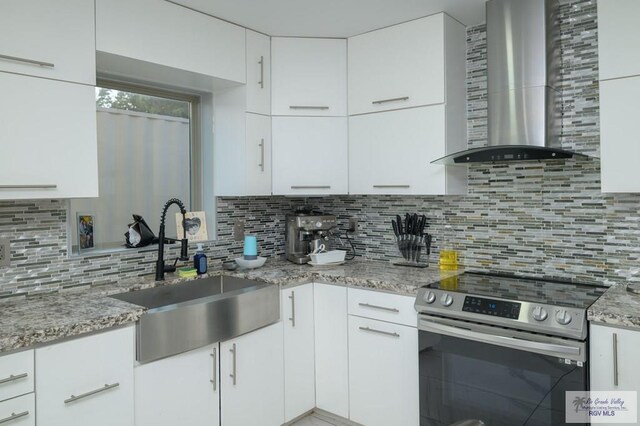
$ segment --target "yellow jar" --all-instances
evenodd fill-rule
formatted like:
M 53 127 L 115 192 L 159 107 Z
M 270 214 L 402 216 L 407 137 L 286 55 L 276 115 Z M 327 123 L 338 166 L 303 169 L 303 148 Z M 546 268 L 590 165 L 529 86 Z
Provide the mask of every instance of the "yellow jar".
M 440 270 L 458 270 L 458 252 L 454 250 L 440 250 Z

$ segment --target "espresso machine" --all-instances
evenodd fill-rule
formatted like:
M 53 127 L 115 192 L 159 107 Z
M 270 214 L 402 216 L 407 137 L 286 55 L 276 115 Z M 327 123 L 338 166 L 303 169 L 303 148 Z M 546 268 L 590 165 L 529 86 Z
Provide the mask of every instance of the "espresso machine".
M 292 214 L 286 216 L 285 250 L 287 260 L 297 264 L 305 264 L 310 261 L 309 254 L 317 248 L 324 244 L 326 252 L 330 250 L 329 243 L 329 231 L 333 228 L 337 226 L 337 220 L 335 216 L 331 215 L 326 215 L 306 211 L 308 212 L 299 212 Z

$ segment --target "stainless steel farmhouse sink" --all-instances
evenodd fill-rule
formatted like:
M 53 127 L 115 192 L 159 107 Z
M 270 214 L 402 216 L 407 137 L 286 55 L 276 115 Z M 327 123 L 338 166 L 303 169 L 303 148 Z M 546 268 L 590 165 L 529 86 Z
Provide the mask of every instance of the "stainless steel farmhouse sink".
M 148 362 L 235 337 L 278 321 L 279 317 L 279 291 L 278 286 L 227 276 L 218 276 L 176 285 L 164 286 L 117 294 L 110 297 L 148 308 L 136 324 L 136 358 L 140 363 Z

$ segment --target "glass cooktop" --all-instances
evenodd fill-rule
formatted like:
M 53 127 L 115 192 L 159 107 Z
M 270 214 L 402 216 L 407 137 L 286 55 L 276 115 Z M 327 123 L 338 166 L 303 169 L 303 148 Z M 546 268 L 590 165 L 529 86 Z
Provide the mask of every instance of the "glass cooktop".
M 466 272 L 458 276 L 445 279 L 428 285 L 425 287 L 444 290 L 454 293 L 468 294 L 505 299 L 516 301 L 522 301 L 582 309 L 586 309 L 605 292 L 607 287 L 559 281 L 549 281 L 542 279 L 528 278 L 472 272 Z

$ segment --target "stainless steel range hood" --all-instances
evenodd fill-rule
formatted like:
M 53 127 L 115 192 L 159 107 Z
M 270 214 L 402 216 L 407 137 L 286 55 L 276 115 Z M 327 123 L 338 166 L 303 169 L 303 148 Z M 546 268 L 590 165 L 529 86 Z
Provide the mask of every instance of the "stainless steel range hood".
M 489 0 L 486 4 L 487 23 L 488 109 L 488 146 L 454 153 L 432 162 L 440 164 L 465 164 L 501 161 L 536 160 L 570 158 L 578 154 L 560 149 L 561 120 L 561 93 L 559 85 L 560 57 L 558 14 L 558 0 Z

